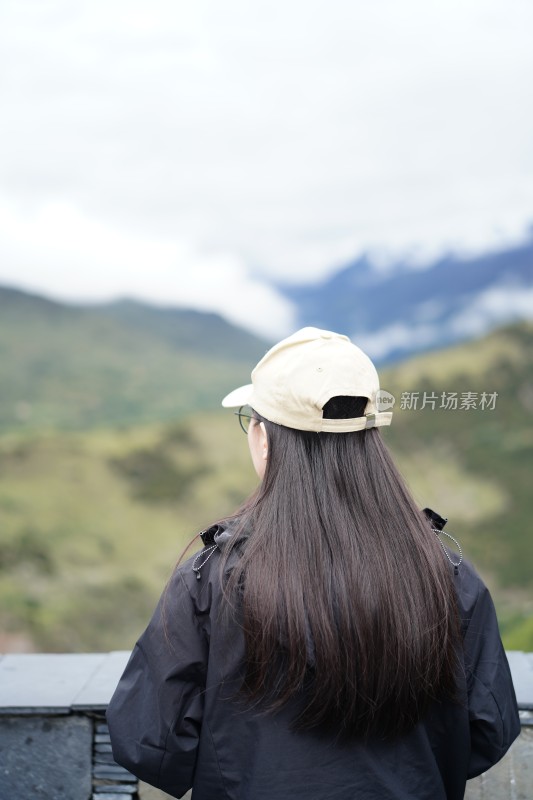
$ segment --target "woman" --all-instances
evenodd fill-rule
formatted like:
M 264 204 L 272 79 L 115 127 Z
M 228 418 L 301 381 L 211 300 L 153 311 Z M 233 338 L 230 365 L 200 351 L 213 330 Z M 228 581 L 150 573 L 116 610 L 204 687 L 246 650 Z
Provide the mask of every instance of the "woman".
M 151 621 L 136 646 L 107 712 L 115 759 L 144 780 L 179 798 L 192 786 L 194 800 L 282 800 L 354 800 L 457 800 L 463 797 L 467 779 L 485 771 L 502 757 L 520 731 L 515 697 L 490 595 L 473 568 L 445 548 L 437 534 L 445 521 L 429 510 L 418 510 L 376 429 L 391 422 L 392 413 L 378 410 L 379 379 L 371 360 L 343 335 L 306 327 L 272 348 L 253 370 L 251 384 L 231 392 L 222 405 L 237 408 L 261 485 L 237 513 L 202 532 L 205 549 L 175 570 Z

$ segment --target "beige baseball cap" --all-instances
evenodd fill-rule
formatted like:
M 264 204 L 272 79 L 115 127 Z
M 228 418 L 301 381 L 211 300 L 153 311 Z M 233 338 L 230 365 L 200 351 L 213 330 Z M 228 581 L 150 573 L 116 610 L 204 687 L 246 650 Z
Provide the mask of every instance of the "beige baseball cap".
M 380 389 L 377 371 L 369 357 L 345 335 L 312 327 L 305 327 L 273 346 L 258 363 L 251 375 L 252 383 L 235 389 L 222 400 L 222 405 L 229 409 L 249 405 L 269 421 L 294 429 L 319 432 L 350 432 L 378 426 L 390 425 L 392 417 L 391 411 L 378 411 L 376 403 Z M 365 416 L 351 419 L 324 419 L 322 409 L 331 398 L 339 396 L 368 397 Z

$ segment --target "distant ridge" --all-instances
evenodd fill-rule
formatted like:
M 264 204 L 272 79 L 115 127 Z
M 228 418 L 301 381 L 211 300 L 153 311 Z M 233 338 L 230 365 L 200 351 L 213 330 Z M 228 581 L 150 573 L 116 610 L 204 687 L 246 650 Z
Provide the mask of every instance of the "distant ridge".
M 390 363 L 416 353 L 476 337 L 504 324 L 524 319 L 533 319 L 533 235 L 528 241 L 514 247 L 473 257 L 445 256 L 422 269 L 401 261 L 385 271 L 378 269 L 369 256 L 364 256 L 348 264 L 327 279 L 312 285 L 296 285 L 285 282 L 277 283 L 277 289 L 296 306 L 299 324 L 341 331 L 352 337 L 377 362 Z
M 216 356 L 231 360 L 248 361 L 252 364 L 254 358 L 263 353 L 270 345 L 249 332 L 227 322 L 219 314 L 184 308 L 156 306 L 129 299 L 123 299 L 100 307 L 100 313 L 135 329 L 144 331 L 179 349 L 205 356 Z
M 241 382 L 248 382 L 251 367 L 271 345 L 248 332 L 235 327 L 216 314 L 176 308 L 161 308 L 130 300 L 123 300 L 103 305 L 68 305 L 13 288 L 0 288 L 0 430 L 52 428 L 81 429 L 104 425 L 127 425 L 176 419 L 194 410 L 218 408 L 222 396 Z

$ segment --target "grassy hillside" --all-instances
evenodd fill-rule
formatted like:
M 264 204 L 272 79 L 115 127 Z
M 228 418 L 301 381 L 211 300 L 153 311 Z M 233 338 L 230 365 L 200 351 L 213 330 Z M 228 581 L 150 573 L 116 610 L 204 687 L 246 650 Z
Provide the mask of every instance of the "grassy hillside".
M 230 325 L 217 315 L 177 309 L 161 309 L 126 301 L 106 306 L 84 307 L 67 306 L 22 292 L 0 288 L 0 432 L 49 428 L 73 430 L 109 426 L 132 425 L 179 418 L 193 409 L 215 409 L 224 393 L 249 380 L 250 368 L 268 348 L 268 344 Z
M 501 329 L 476 342 L 414 359 L 384 374 L 382 384 L 397 397 L 394 422 L 389 435 L 390 444 L 407 460 L 410 472 L 420 475 L 426 502 L 435 504 L 443 515 L 465 522 L 472 557 L 496 572 L 503 586 L 527 586 L 533 583 L 533 538 L 531 534 L 531 470 L 533 447 L 533 324 L 524 323 Z M 403 393 L 419 392 L 418 409 L 397 407 Z M 443 391 L 447 398 L 452 391 L 457 393 L 459 401 L 457 410 L 440 408 Z M 466 391 L 477 395 L 477 408 L 460 408 L 460 398 Z M 497 393 L 494 409 L 481 408 L 479 404 L 482 392 Z M 438 397 L 434 407 L 420 408 L 424 392 Z M 449 495 L 446 502 L 441 499 L 443 491 Z
M 459 538 L 469 559 L 477 565 L 495 594 L 505 643 L 510 648 L 533 649 L 533 543 L 532 529 L 533 501 L 531 488 L 533 454 L 533 323 L 522 323 L 500 329 L 477 341 L 412 359 L 383 374 L 382 385 L 397 398 L 393 424 L 386 434 L 420 505 L 428 505 L 450 519 L 447 528 Z M 419 391 L 418 409 L 398 408 L 403 393 Z M 459 401 L 457 410 L 439 408 L 443 391 L 447 396 L 456 391 Z M 464 392 L 477 393 L 477 408 L 460 408 L 460 398 Z M 497 394 L 494 410 L 478 407 L 482 392 Z M 434 407 L 420 408 L 424 392 L 438 396 Z
M 182 548 L 192 534 L 234 508 L 255 485 L 245 438 L 231 412 L 196 413 L 181 420 L 131 427 L 40 433 L 17 429 L 0 436 L 0 650 L 25 646 L 49 650 L 127 649 L 143 627 Z M 421 507 L 428 505 L 450 519 L 447 528 L 459 539 L 468 558 L 474 561 L 493 590 L 502 624 L 506 646 L 533 650 L 532 568 L 533 560 L 531 469 L 533 449 L 533 325 L 509 326 L 477 342 L 414 359 L 382 374 L 382 386 L 397 397 L 393 425 L 382 432 Z M 400 408 L 402 393 L 428 394 L 476 392 L 498 393 L 494 409 L 462 409 Z
M 147 619 L 184 545 L 201 529 L 234 508 L 255 485 L 255 477 L 248 463 L 247 442 L 231 412 L 195 417 L 175 425 L 86 433 L 60 433 L 24 438 L 16 434 L 0 439 L 0 632 L 4 632 L 4 647 L 14 644 L 48 650 L 93 650 L 129 647 Z

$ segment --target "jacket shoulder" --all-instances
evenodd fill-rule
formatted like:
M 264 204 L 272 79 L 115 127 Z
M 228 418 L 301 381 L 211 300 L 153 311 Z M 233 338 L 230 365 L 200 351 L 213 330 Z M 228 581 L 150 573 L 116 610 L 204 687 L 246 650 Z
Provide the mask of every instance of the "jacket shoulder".
M 193 603 L 193 607 L 197 614 L 208 613 L 215 596 L 220 595 L 222 578 L 220 571 L 221 561 L 226 544 L 232 536 L 233 531 L 230 525 L 226 527 L 218 523 L 202 531 L 199 535 L 204 546 L 185 561 L 176 566 L 167 585 L 167 592 L 178 593 L 185 588 Z M 228 570 L 232 567 L 228 562 Z
M 479 602 L 484 603 L 488 602 L 492 605 L 492 600 L 488 589 L 484 582 L 472 564 L 467 560 L 463 560 L 456 575 L 454 575 L 454 583 L 460 616 L 463 626 L 467 626 L 475 608 Z

